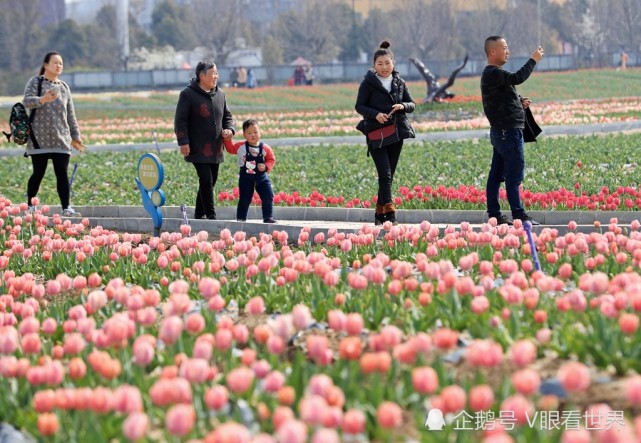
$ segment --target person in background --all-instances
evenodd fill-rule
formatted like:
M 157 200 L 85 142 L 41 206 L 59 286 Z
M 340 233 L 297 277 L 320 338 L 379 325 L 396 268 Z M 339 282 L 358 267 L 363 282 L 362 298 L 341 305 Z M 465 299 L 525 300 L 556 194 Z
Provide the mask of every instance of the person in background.
M 237 67 L 233 67 L 230 71 L 230 85 L 233 87 L 237 87 L 238 85 L 238 69 Z
M 195 69 L 195 78 L 191 79 L 189 85 L 180 93 L 175 112 L 174 129 L 181 153 L 186 161 L 193 164 L 198 176 L 199 183 L 195 206 L 194 219 L 206 218 L 212 220 L 216 220 L 213 189 L 217 181 L 220 163 L 224 162 L 223 136 L 232 136 L 235 132 L 232 114 L 228 108 L 224 91 L 218 85 L 218 71 L 214 62 L 210 60 L 203 60 L 198 63 Z
M 242 66 L 238 69 L 238 87 L 243 89 L 246 85 L 247 81 L 247 72 L 246 67 Z
M 310 65 L 306 65 L 304 68 L 304 76 L 306 85 L 312 86 L 313 85 L 314 77 L 313 67 Z
M 303 84 L 305 80 L 305 75 L 303 67 L 299 65 L 295 68 L 293 76 L 294 81 L 294 85 L 298 86 Z
M 72 147 L 79 149 L 84 148 L 70 90 L 67 84 L 59 79 L 64 67 L 62 56 L 57 52 L 48 52 L 45 56 L 38 76 L 32 77 L 26 85 L 24 93 L 23 104 L 26 108 L 36 112 L 31 124 L 32 130 L 32 137 L 28 140 L 26 154 L 31 157 L 33 171 L 28 181 L 27 190 L 27 202 L 31 208 L 46 171 L 49 159 L 51 159 L 56 177 L 58 195 L 60 200 L 63 216 L 81 216 L 70 205 L 70 187 L 68 175 L 68 168 Z
M 239 198 L 236 217 L 239 222 L 246 222 L 248 210 L 253 198 L 254 192 L 258 192 L 262 205 L 262 215 L 264 223 L 275 223 L 273 216 L 273 202 L 274 196 L 271 183 L 268 174 L 273 168 L 276 160 L 272 148 L 266 144 L 260 141 L 261 135 L 259 124 L 255 119 L 248 119 L 243 124 L 243 131 L 244 141 L 234 143 L 231 135 L 223 139 L 227 152 L 238 155 L 239 177 Z
M 620 69 L 622 70 L 626 70 L 627 68 L 627 64 L 629 59 L 628 55 L 624 50 L 622 47 L 620 54 Z
M 541 60 L 544 52 L 542 46 L 535 49 L 526 63 L 517 72 L 510 72 L 502 68 L 507 62 L 510 54 L 506 40 L 500 36 L 491 36 L 486 39 L 484 47 L 487 58 L 487 65 L 483 70 L 480 82 L 484 112 L 490 124 L 490 138 L 493 149 L 493 155 L 486 185 L 487 211 L 490 218 L 495 217 L 498 224 L 513 224 L 501 211 L 499 200 L 500 182 L 505 181 L 507 197 L 511 210 L 512 218 L 530 222 L 534 225 L 538 224 L 525 212 L 520 195 L 520 186 L 524 178 L 525 170 L 524 145 L 523 130 L 525 126 L 525 110 L 530 104 L 530 100 L 517 94 L 515 86 L 524 83 L 530 76 L 537 62 Z
M 254 89 L 257 85 L 256 77 L 254 71 L 250 67 L 247 71 L 247 88 Z
M 380 225 L 387 221 L 396 224 L 396 210 L 392 197 L 392 185 L 396 169 L 402 149 L 404 139 L 415 137 L 415 133 L 406 114 L 415 111 L 415 103 L 405 82 L 394 68 L 394 57 L 388 41 L 383 41 L 374 53 L 373 60 L 373 66 L 365 75 L 359 87 L 355 108 L 356 112 L 364 117 L 357 128 L 367 135 L 371 131 L 389 125 L 391 120 L 395 121 L 399 141 L 383 147 L 376 147 L 368 141 L 368 151 L 374 162 L 378 176 L 378 193 L 375 214 L 375 224 Z

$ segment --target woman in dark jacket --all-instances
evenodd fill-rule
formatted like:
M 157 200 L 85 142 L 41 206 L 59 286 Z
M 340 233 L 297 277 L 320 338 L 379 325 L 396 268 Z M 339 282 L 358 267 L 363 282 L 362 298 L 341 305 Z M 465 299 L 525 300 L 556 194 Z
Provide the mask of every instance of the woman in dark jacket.
M 377 169 L 379 185 L 375 216 L 375 224 L 379 225 L 387 221 L 396 223 L 396 211 L 392 197 L 392 183 L 402 148 L 404 139 L 415 137 L 415 132 L 410 124 L 406 114 L 414 111 L 415 104 L 405 82 L 394 69 L 394 59 L 389 42 L 383 41 L 373 57 L 373 68 L 368 71 L 359 87 L 355 110 L 364 117 L 357 127 L 362 132 L 367 135 L 371 131 L 392 124 L 396 124 L 399 141 L 382 147 L 380 141 L 368 141 L 368 151 L 371 155 Z
M 196 219 L 216 219 L 213 189 L 217 181 L 219 166 L 224 160 L 224 151 L 222 135 L 234 135 L 233 118 L 227 106 L 224 92 L 217 86 L 218 72 L 215 64 L 211 61 L 200 61 L 195 70 L 196 77 L 191 79 L 190 83 L 180 94 L 176 109 L 174 127 L 177 140 L 180 150 L 186 161 L 191 162 L 195 167 L 199 180 L 199 184 L 194 215 Z

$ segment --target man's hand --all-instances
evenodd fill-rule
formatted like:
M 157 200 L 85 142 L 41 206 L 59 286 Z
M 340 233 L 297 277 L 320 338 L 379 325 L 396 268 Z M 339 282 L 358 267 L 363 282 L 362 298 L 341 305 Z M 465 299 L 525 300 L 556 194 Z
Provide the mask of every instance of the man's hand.
M 186 144 L 180 146 L 180 151 L 182 155 L 186 157 L 187 156 L 190 154 L 190 148 L 188 144 Z
M 231 130 L 227 129 L 223 129 L 221 132 L 221 134 L 222 138 L 226 139 L 231 138 L 233 134 Z
M 542 58 L 544 54 L 544 51 L 542 47 L 538 45 L 537 49 L 535 49 L 531 55 L 531 58 L 535 60 L 538 63 Z
M 531 102 L 531 101 L 529 98 L 525 97 L 521 97 L 521 102 L 524 109 L 526 109 L 530 106 Z

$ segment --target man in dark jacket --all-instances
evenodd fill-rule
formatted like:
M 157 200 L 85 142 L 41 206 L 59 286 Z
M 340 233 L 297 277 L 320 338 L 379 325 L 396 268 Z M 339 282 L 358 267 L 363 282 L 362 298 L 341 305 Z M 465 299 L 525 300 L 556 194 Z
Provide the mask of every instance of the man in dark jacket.
M 227 106 L 224 92 L 217 86 L 218 76 L 216 65 L 212 61 L 206 60 L 198 63 L 195 70 L 195 78 L 191 79 L 190 83 L 180 94 L 176 109 L 175 116 L 174 128 L 180 150 L 186 161 L 191 162 L 195 167 L 199 180 L 199 186 L 195 206 L 194 219 L 216 219 L 213 189 L 217 181 L 219 166 L 224 160 L 224 149 L 222 137 L 235 134 L 232 115 Z
M 491 36 L 485 40 L 485 50 L 487 57 L 487 64 L 481 76 L 481 89 L 484 112 L 491 126 L 490 137 L 493 148 L 493 156 L 486 186 L 487 210 L 489 217 L 495 217 L 499 224 L 511 224 L 507 217 L 501 213 L 499 198 L 500 183 L 505 180 L 506 191 L 513 218 L 537 224 L 524 210 L 520 196 L 520 186 L 524 178 L 525 167 L 523 130 L 525 125 L 525 115 L 524 108 L 530 105 L 529 99 L 520 97 L 517 93 L 515 86 L 523 83 L 528 79 L 535 65 L 543 57 L 543 50 L 540 46 L 532 53 L 530 59 L 514 74 L 501 68 L 507 63 L 509 55 L 508 45 L 505 39 L 499 36 Z

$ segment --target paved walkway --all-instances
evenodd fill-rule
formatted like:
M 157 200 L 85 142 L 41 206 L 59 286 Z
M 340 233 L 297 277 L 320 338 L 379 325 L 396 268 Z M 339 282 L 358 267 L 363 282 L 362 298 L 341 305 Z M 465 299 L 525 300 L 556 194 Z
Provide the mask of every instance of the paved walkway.
M 641 120 L 637 121 L 606 123 L 600 124 L 545 126 L 540 137 L 572 135 L 587 135 L 626 132 L 641 132 Z M 365 138 L 361 135 L 344 136 L 306 137 L 263 139 L 270 145 L 279 147 L 315 144 L 350 144 L 363 143 Z M 489 139 L 489 129 L 480 130 L 452 131 L 421 133 L 417 134 L 416 139 L 406 141 L 410 142 L 473 139 Z M 87 153 L 98 151 L 120 152 L 139 151 L 154 152 L 158 149 L 178 149 L 175 142 L 155 143 L 122 144 L 88 145 Z M 25 148 L 19 148 L 12 148 L 0 149 L 0 157 L 22 155 Z

